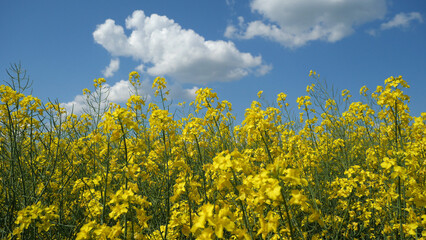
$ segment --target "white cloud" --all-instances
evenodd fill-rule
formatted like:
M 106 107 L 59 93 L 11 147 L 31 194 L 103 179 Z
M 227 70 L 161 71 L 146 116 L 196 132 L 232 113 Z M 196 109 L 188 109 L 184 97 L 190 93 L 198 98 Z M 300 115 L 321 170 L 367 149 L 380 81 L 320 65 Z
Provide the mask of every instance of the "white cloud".
M 132 57 L 142 63 L 138 68 L 146 71 L 150 76 L 167 75 L 182 83 L 205 83 L 215 81 L 228 81 L 237 80 L 247 75 L 257 71 L 258 68 L 264 68 L 261 56 L 253 56 L 249 53 L 244 53 L 239 51 L 231 41 L 216 41 L 206 40 L 191 29 L 183 29 L 181 26 L 165 16 L 160 16 L 156 14 L 149 16 L 145 16 L 144 11 L 138 10 L 126 19 L 125 27 L 131 31 L 129 36 L 126 35 L 122 26 L 116 25 L 114 20 L 108 19 L 102 24 L 98 25 L 93 34 L 94 40 L 114 56 L 123 56 Z
M 258 36 L 264 37 L 277 42 L 287 47 L 300 47 L 310 41 L 321 40 L 332 42 L 338 41 L 354 32 L 354 27 L 370 21 L 383 18 L 386 12 L 386 0 L 320 0 L 316 1 L 308 0 L 251 0 L 251 10 L 260 14 L 264 17 L 263 21 L 258 20 L 247 23 L 241 23 L 241 19 L 239 19 L 239 27 L 228 26 L 224 36 L 248 39 Z
M 377 30 L 373 29 L 368 29 L 370 30 L 366 30 L 366 33 L 372 36 L 376 36 L 377 34 Z
M 196 93 L 195 93 L 199 88 L 195 86 L 189 89 L 182 88 L 182 86 L 178 84 L 175 84 L 170 86 L 170 98 L 174 100 L 180 100 L 191 101 L 195 99 L 196 95 Z
M 224 36 L 228 38 L 231 38 L 235 36 L 237 31 L 239 30 L 233 25 L 228 25 L 225 31 Z
M 131 86 L 130 82 L 125 80 L 120 80 L 122 81 L 117 82 L 112 86 L 106 85 L 106 89 L 107 87 L 109 90 L 108 100 L 111 102 L 118 103 L 123 103 L 127 101 L 127 100 L 130 96 L 131 95 L 130 90 L 132 86 Z
M 224 0 L 226 1 L 226 4 L 232 12 L 233 10 L 234 12 L 235 0 Z
M 122 80 L 118 82 L 111 86 L 105 83 L 103 87 L 106 93 L 108 102 L 120 104 L 126 103 L 130 96 L 134 93 L 134 89 L 130 82 L 126 80 Z M 174 100 L 179 101 L 183 100 L 186 101 L 190 101 L 194 100 L 196 95 L 195 92 L 200 88 L 194 87 L 187 89 L 183 88 L 180 84 L 176 83 L 168 86 L 167 85 L 167 89 L 171 91 L 169 97 Z M 74 100 L 66 103 L 61 103 L 61 106 L 65 108 L 69 113 L 73 112 L 75 114 L 82 114 L 87 108 L 87 100 L 86 96 L 82 95 L 77 95 Z M 138 90 L 138 94 L 145 98 L 147 101 L 151 101 L 154 95 L 154 92 L 151 87 L 152 85 L 152 81 L 144 80 Z M 103 107 L 102 105 L 101 108 L 105 107 L 107 103 L 103 103 Z
M 103 86 L 103 92 L 105 97 L 107 97 L 107 101 L 102 103 L 101 108 L 104 108 L 110 102 L 119 103 L 117 104 L 124 103 L 130 96 L 130 89 L 131 85 L 128 81 L 122 80 L 111 86 L 105 83 Z M 88 108 L 87 103 L 87 96 L 83 95 L 77 95 L 74 100 L 66 103 L 61 103 L 61 106 L 65 108 L 68 112 L 72 112 L 75 114 L 81 114 L 85 112 Z
M 257 72 L 255 73 L 258 75 L 264 75 L 270 71 L 271 71 L 273 67 L 271 66 L 273 65 L 263 65 L 262 67 L 258 68 Z
M 224 36 L 230 38 L 232 38 L 239 34 L 238 33 L 239 29 L 233 25 L 228 25 L 225 31 Z M 244 28 L 244 18 L 241 16 L 238 17 L 238 22 L 239 22 L 238 26 L 240 29 Z
M 75 100 L 65 103 L 61 103 L 60 105 L 65 108 L 68 113 L 81 114 L 84 112 L 85 103 L 86 101 L 86 97 L 83 95 L 78 95 L 73 99 Z
M 389 21 L 385 23 L 381 24 L 381 30 L 384 30 L 397 27 L 407 27 L 409 26 L 411 22 L 416 20 L 421 23 L 423 22 L 423 19 L 420 13 L 416 12 L 413 12 L 409 13 L 400 13 L 396 15 L 395 16 L 394 18 Z
M 230 6 L 234 6 L 235 4 L 235 0 L 225 0 L 227 5 Z
M 105 77 L 112 77 L 117 70 L 119 69 L 119 65 L 120 63 L 118 58 L 116 59 L 111 59 L 109 66 L 106 67 L 102 72 Z

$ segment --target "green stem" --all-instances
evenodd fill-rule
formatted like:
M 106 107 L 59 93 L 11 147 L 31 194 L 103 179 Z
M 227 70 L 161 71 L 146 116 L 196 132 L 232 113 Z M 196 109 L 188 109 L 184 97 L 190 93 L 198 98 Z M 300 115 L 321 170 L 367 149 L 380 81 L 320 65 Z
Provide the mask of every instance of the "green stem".
M 285 209 L 287 217 L 288 224 L 290 229 L 290 236 L 292 240 L 294 240 L 295 239 L 293 227 L 290 216 L 290 211 L 288 207 L 286 198 L 283 191 L 284 191 L 283 188 L 281 188 L 281 195 L 283 199 L 283 202 Z M 282 187 L 284 186 L 280 186 Z

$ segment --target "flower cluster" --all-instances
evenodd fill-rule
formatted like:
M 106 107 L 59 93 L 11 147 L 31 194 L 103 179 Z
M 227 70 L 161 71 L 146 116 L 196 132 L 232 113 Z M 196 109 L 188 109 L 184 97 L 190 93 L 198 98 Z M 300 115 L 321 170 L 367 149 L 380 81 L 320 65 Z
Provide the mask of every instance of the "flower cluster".
M 245 117 L 241 124 L 235 126 L 231 102 L 221 100 L 211 88 L 197 89 L 195 100 L 188 105 L 193 111 L 180 117 L 171 110 L 165 78 L 157 77 L 152 86 L 159 101 L 145 105 L 145 99 L 137 94 L 140 76 L 137 72 L 130 72 L 129 81 L 136 90 L 124 106 L 104 103 L 105 79 L 94 79 L 95 91 L 82 90 L 89 101 L 93 101 L 88 112 L 80 116 L 68 113 L 57 103 L 42 104 L 40 100 L 7 86 L 0 86 L 0 238 L 19 239 L 385 239 L 426 239 L 426 112 L 417 117 L 411 116 L 408 104 L 410 99 L 403 91 L 408 85 L 401 77 L 389 78 L 371 94 L 365 85 L 359 91 L 362 101 L 355 101 L 349 90 L 343 90 L 341 95 L 333 98 L 315 71 L 308 73 L 314 82 L 307 86 L 306 95 L 298 98 L 294 109 L 299 112 L 293 117 L 286 93 L 279 93 L 276 100 L 277 107 L 262 105 L 262 91 L 258 92 L 258 97 L 245 112 Z

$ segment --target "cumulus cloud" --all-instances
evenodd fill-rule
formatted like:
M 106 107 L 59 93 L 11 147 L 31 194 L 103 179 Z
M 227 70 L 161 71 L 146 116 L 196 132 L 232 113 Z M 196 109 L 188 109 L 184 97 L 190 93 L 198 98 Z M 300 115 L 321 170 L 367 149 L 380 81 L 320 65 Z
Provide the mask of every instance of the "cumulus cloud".
M 182 86 L 178 84 L 173 84 L 175 85 L 171 85 L 170 90 L 170 95 L 171 99 L 177 99 L 181 100 L 190 101 L 194 100 L 196 96 L 196 92 L 199 88 L 195 86 L 191 88 L 187 89 L 183 88 Z
M 107 96 L 107 101 L 101 108 L 105 107 L 110 102 L 121 104 L 126 103 L 130 96 L 134 93 L 134 89 L 130 82 L 126 80 L 122 80 L 117 82 L 111 86 L 111 85 L 105 83 L 103 87 L 104 87 L 105 96 Z M 190 101 L 194 100 L 196 95 L 195 92 L 200 88 L 196 87 L 188 88 L 184 88 L 178 83 L 167 85 L 167 89 L 169 90 L 171 99 L 178 101 Z M 61 106 L 65 108 L 69 113 L 73 112 L 75 114 L 82 114 L 87 108 L 87 97 L 83 95 L 77 95 L 74 100 L 66 103 L 61 103 Z M 141 84 L 140 88 L 138 88 L 138 94 L 142 96 L 147 102 L 151 101 L 154 95 L 154 92 L 151 87 L 153 82 L 149 80 L 144 80 Z
M 330 42 L 335 42 L 342 39 L 354 32 L 354 27 L 370 21 L 383 18 L 386 12 L 386 4 L 385 0 L 325 0 L 318 1 L 306 0 L 252 0 L 250 6 L 252 11 L 258 13 L 263 16 L 264 20 L 258 20 L 246 23 L 242 22 L 242 18 L 239 19 L 239 26 L 230 26 L 226 29 L 225 36 L 246 39 L 250 39 L 259 36 L 278 42 L 284 46 L 289 47 L 299 47 L 305 45 L 308 41 L 322 40 Z
M 84 109 L 86 101 L 86 97 L 83 95 L 77 95 L 74 99 L 74 100 L 69 102 L 63 103 L 60 104 L 60 106 L 65 108 L 68 113 L 81 114 L 84 112 Z
M 130 90 L 132 86 L 131 87 L 130 81 L 122 80 L 118 82 L 111 86 L 105 83 L 103 86 L 103 91 L 108 100 L 102 104 L 101 108 L 107 106 L 108 102 L 113 102 L 118 104 L 125 103 L 131 94 Z M 61 103 L 61 106 L 65 108 L 68 112 L 72 112 L 75 114 L 82 114 L 87 108 L 87 96 L 83 95 L 77 95 L 74 100 L 66 103 Z M 145 95 L 149 98 L 149 94 L 143 91 L 141 95 Z M 147 85 L 145 82 L 141 85 Z M 145 87 L 141 90 L 146 89 Z
M 240 52 L 232 41 L 216 41 L 206 40 L 191 29 L 183 29 L 181 26 L 165 16 L 154 14 L 150 16 L 146 16 L 143 11 L 137 10 L 125 20 L 125 28 L 131 31 L 129 36 L 126 35 L 122 26 L 116 24 L 114 20 L 108 19 L 102 24 L 98 25 L 93 34 L 94 40 L 114 56 L 132 57 L 142 63 L 137 68 L 152 76 L 163 75 L 171 76 L 175 80 L 182 83 L 205 83 L 215 81 L 228 81 L 237 80 L 254 72 L 260 68 L 264 69 L 261 56 L 253 56 L 249 53 Z
M 413 12 L 409 13 L 400 13 L 396 15 L 395 16 L 394 18 L 389 21 L 382 24 L 381 25 L 381 30 L 384 30 L 392 28 L 403 27 L 409 27 L 410 23 L 414 21 L 419 21 L 417 22 L 422 23 L 423 21 L 423 19 L 420 13 L 416 12 Z
M 119 59 L 111 59 L 109 66 L 106 67 L 102 72 L 105 77 L 112 77 L 114 74 L 119 68 L 119 63 L 120 65 Z

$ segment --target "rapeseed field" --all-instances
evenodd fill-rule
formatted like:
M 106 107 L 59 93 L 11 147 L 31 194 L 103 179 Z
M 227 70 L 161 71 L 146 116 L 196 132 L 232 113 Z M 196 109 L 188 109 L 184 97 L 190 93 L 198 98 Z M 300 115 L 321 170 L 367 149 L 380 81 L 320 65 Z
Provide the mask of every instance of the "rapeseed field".
M 135 90 L 125 105 L 106 104 L 107 94 L 104 90 L 105 79 L 95 79 L 93 90 L 84 89 L 83 93 L 88 102 L 85 113 L 81 115 L 69 113 L 56 102 L 42 103 L 40 99 L 24 93 L 25 85 L 16 78 L 14 84 L 0 85 L 0 238 L 5 239 L 300 239 L 426 239 L 426 111 L 417 117 L 411 116 L 408 104 L 411 98 L 403 93 L 409 86 L 401 76 L 387 78 L 382 85 L 370 91 L 365 85 L 360 89 L 358 102 L 347 89 L 334 96 L 316 72 L 309 72 L 312 84 L 307 86 L 306 95 L 298 98 L 296 105 L 288 101 L 284 92 L 277 95 L 275 107 L 263 105 L 260 100 L 262 92 L 258 93 L 259 101 L 252 101 L 240 125 L 236 125 L 231 103 L 220 99 L 211 88 L 198 89 L 194 102 L 178 104 L 183 109 L 180 115 L 170 110 L 170 101 L 166 80 L 158 76 L 153 83 L 156 99 L 148 104 L 145 98 L 139 95 L 140 77 L 137 72 L 130 72 L 129 81 Z

